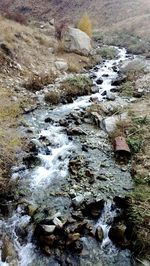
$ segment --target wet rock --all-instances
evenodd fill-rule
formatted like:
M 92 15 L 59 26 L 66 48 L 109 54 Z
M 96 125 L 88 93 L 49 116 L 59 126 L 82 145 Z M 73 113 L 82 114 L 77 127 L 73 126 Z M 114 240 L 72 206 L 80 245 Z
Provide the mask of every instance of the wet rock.
M 78 206 L 79 206 L 83 203 L 84 199 L 84 196 L 83 195 L 79 195 L 74 198 L 72 200 L 73 205 Z
M 118 207 L 122 209 L 127 209 L 129 207 L 131 199 L 128 197 L 123 198 L 118 196 L 117 196 L 113 199 L 117 207 Z
M 41 235 L 39 238 L 40 242 L 40 246 L 42 246 L 45 245 L 43 246 L 48 245 L 51 249 L 54 245 L 56 240 L 56 236 L 52 234 L 53 235 L 45 235 L 47 236 Z
M 87 152 L 88 152 L 88 146 L 86 145 L 82 145 L 82 151 Z
M 104 238 L 104 234 L 103 230 L 101 226 L 98 226 L 96 229 L 95 236 L 97 240 L 102 242 L 103 238 Z
M 86 132 L 82 129 L 78 127 L 74 127 L 74 128 L 67 129 L 67 131 L 68 135 L 86 135 Z
M 109 77 L 109 74 L 103 74 L 102 77 Z
M 94 93 L 98 93 L 99 92 L 99 88 L 97 86 L 93 86 L 91 89 L 91 92 Z
M 116 97 L 115 96 L 114 94 L 109 91 L 107 91 L 106 99 L 109 100 L 114 101 Z
M 83 219 L 83 215 L 81 211 L 75 211 L 72 213 L 72 217 L 78 221 L 83 221 L 84 217 Z
M 81 163 L 80 158 L 77 158 L 73 160 L 70 160 L 69 165 L 69 170 L 71 173 L 72 174 L 76 174 L 79 169 L 80 171 Z
M 30 204 L 30 205 L 27 206 L 27 211 L 28 215 L 32 217 L 38 209 L 39 208 L 35 205 Z
M 55 217 L 53 220 L 54 225 L 59 228 L 62 228 L 63 226 L 63 224 L 59 218 Z
M 97 72 L 99 71 L 99 68 L 98 67 L 94 67 L 93 70 Z
M 2 251 L 1 256 L 2 262 L 12 263 L 10 264 L 13 266 L 17 265 L 17 260 L 16 262 L 17 255 L 14 247 L 12 243 L 7 235 L 5 235 L 2 240 Z M 11 262 L 14 261 L 14 264 Z
M 102 116 L 96 112 L 91 112 L 90 115 L 95 125 L 97 125 L 99 128 L 101 123 L 102 117 Z
M 98 78 L 97 77 L 97 75 L 93 73 L 92 73 L 88 76 L 92 79 Z
M 59 122 L 60 126 L 67 127 L 69 126 L 69 124 L 67 120 L 66 119 L 63 119 L 59 120 Z
M 84 208 L 83 207 L 82 211 L 85 216 L 91 216 L 96 219 L 96 218 L 100 217 L 102 211 L 104 207 L 104 200 L 100 200 L 96 201 L 97 200 L 94 200 L 90 202 L 86 202 Z
M 23 158 L 23 161 L 25 165 L 29 168 L 32 168 L 36 166 L 40 165 L 41 161 L 40 158 L 37 157 L 31 154 L 30 153 L 27 157 Z
M 126 226 L 123 224 L 119 224 L 121 225 L 115 225 L 110 228 L 109 233 L 109 235 L 108 233 L 109 237 L 112 241 L 114 243 L 120 246 L 124 246 L 128 243 L 127 242 L 125 235 L 126 231 Z
M 41 225 L 41 226 L 44 230 L 46 233 L 53 233 L 55 230 L 56 226 L 54 225 Z
M 99 101 L 98 97 L 92 96 L 90 97 L 90 101 L 94 103 L 98 103 Z
M 114 86 L 119 86 L 123 83 L 126 82 L 127 78 L 127 77 L 123 75 L 124 76 L 120 76 L 113 80 L 112 79 L 111 85 Z
M 106 90 L 105 92 L 104 90 L 101 94 L 102 96 L 106 96 L 107 94 Z
M 118 71 L 119 71 L 117 66 L 114 65 L 112 68 L 114 72 L 118 73 Z
M 144 94 L 144 91 L 136 91 L 133 93 L 133 97 L 137 98 L 141 98 Z
M 79 233 L 75 233 L 73 234 L 69 234 L 68 237 L 66 244 L 67 245 L 69 245 L 76 241 L 80 239 L 80 234 Z
M 100 85 L 103 83 L 103 79 L 101 78 L 100 78 L 96 80 L 96 82 L 99 86 Z
M 53 122 L 53 119 L 49 117 L 45 118 L 44 122 L 46 123 L 50 123 Z

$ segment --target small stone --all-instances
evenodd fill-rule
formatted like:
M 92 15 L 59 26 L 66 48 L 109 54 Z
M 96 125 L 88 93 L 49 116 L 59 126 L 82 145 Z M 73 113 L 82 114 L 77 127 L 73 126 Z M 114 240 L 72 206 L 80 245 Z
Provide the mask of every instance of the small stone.
M 53 119 L 49 117 L 45 118 L 44 122 L 45 120 L 45 123 L 49 123 L 53 122 Z
M 107 91 L 106 99 L 107 98 L 109 100 L 114 101 L 115 99 L 115 95 L 109 91 Z
M 60 218 L 59 220 L 56 216 L 53 220 L 54 225 L 56 225 L 56 227 L 62 228 L 63 226 L 63 224 L 60 220 Z
M 75 206 L 78 206 L 83 203 L 84 199 L 84 196 L 83 195 L 79 195 L 75 197 L 72 201 Z
M 103 79 L 101 78 L 100 78 L 96 80 L 96 82 L 99 86 L 100 85 L 103 83 Z
M 96 239 L 102 242 L 103 238 L 104 238 L 104 234 L 103 230 L 101 226 L 98 226 L 96 229 L 95 235 Z
M 66 244 L 69 245 L 73 242 L 74 242 L 78 240 L 79 240 L 80 236 L 80 234 L 78 233 L 73 233 L 75 234 L 70 234 L 68 235 L 68 239 Z
M 56 227 L 55 225 L 41 225 L 41 226 L 44 230 L 46 233 L 53 233 Z

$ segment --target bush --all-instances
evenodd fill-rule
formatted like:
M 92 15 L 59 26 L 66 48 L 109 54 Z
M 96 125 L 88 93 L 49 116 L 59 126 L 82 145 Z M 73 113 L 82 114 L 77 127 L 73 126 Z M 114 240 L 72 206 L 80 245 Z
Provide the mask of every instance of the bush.
M 4 13 L 4 15 L 7 19 L 15 21 L 21 24 L 26 25 L 27 23 L 27 19 L 23 14 L 14 12 L 8 12 L 8 11 Z
M 53 83 L 56 77 L 54 73 L 52 71 L 51 73 L 44 75 L 39 75 L 41 76 L 34 74 L 32 75 L 28 81 L 26 85 L 25 83 L 24 86 L 27 90 L 34 92 L 41 90 L 46 86 Z
M 97 54 L 100 54 L 102 58 L 107 59 L 114 59 L 116 57 L 117 53 L 116 49 L 112 47 L 102 47 L 97 49 Z
M 53 105 L 58 104 L 60 103 L 61 99 L 60 93 L 55 91 L 50 91 L 52 92 L 48 92 L 45 96 L 44 98 L 46 103 Z
M 82 18 L 80 20 L 77 25 L 77 28 L 84 32 L 90 37 L 92 36 L 92 25 L 90 20 L 87 14 L 84 14 Z

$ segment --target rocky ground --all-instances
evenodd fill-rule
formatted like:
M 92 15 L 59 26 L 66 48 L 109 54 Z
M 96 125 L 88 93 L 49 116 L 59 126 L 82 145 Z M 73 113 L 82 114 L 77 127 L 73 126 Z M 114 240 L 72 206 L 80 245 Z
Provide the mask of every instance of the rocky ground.
M 76 150 L 69 162 L 69 175 L 67 181 L 67 185 L 60 181 L 60 188 L 55 181 L 52 188 L 45 189 L 45 196 L 50 198 L 43 209 L 38 210 L 36 204 L 40 206 L 42 198 L 38 197 L 35 205 L 23 204 L 25 210 L 31 217 L 34 222 L 35 238 L 41 248 L 46 254 L 58 256 L 64 263 L 69 263 L 60 253 L 64 248 L 79 254 L 83 248 L 80 242 L 80 237 L 93 237 L 101 242 L 103 238 L 103 233 L 100 226 L 94 231 L 94 222 L 100 215 L 104 207 L 104 203 L 111 195 L 117 207 L 122 209 L 122 213 L 110 231 L 109 236 L 115 244 L 124 247 L 129 247 L 136 255 L 140 255 L 138 259 L 140 261 L 142 257 L 149 259 L 149 156 L 150 156 L 148 147 L 149 139 L 149 107 L 150 103 L 149 94 L 149 83 L 150 77 L 149 62 L 142 58 L 138 61 L 130 62 L 123 66 L 118 80 L 114 81 L 115 89 L 121 98 L 130 103 L 123 106 L 121 101 L 116 103 L 115 98 L 112 94 L 108 94 L 106 103 L 100 103 L 95 97 L 91 97 L 92 105 L 77 112 L 72 112 L 57 121 L 67 133 L 69 139 L 74 141 L 76 145 Z M 0 177 L 1 203 L 1 216 L 5 216 L 11 212 L 11 208 L 6 208 L 8 200 L 15 203 L 24 198 L 31 191 L 25 191 L 16 183 L 10 182 L 10 168 L 17 161 L 18 166 L 22 162 L 30 169 L 40 162 L 35 160 L 37 143 L 31 143 L 34 133 L 32 126 L 25 121 L 23 115 L 31 114 L 34 110 L 40 122 L 39 111 L 48 106 L 52 108 L 53 104 L 60 104 L 72 103 L 76 97 L 95 92 L 96 88 L 92 85 L 88 76 L 73 75 L 76 73 L 86 73 L 86 69 L 101 60 L 102 53 L 95 49 L 91 56 L 87 56 L 64 52 L 54 37 L 53 26 L 35 27 L 22 26 L 12 21 L 10 33 L 10 21 L 1 18 L 2 26 L 2 41 L 0 45 L 0 64 L 1 72 L 0 77 L 1 105 L 0 126 L 1 124 L 0 139 L 2 152 L 0 161 L 1 167 Z M 114 155 L 112 144 L 114 138 L 119 135 L 125 138 L 131 150 L 131 163 L 126 165 L 126 161 L 117 162 L 114 170 Z M 47 213 L 47 206 L 51 203 L 54 207 L 62 204 L 62 197 L 66 207 L 61 211 L 64 213 L 63 220 L 59 213 Z M 9 239 L 5 237 L 3 249 L 3 261 L 9 256 L 15 257 L 16 255 L 11 253 L 11 244 Z M 103 55 L 103 59 L 115 56 L 113 51 L 108 49 Z M 44 116 L 45 123 L 52 124 L 56 122 L 54 117 Z M 44 147 L 49 146 L 47 139 L 41 137 L 40 142 Z M 129 169 L 135 183 L 135 189 L 131 192 L 133 184 L 129 174 Z M 120 118 L 123 113 L 127 114 L 125 119 L 116 120 L 116 115 Z M 71 203 L 71 214 L 68 219 L 68 211 Z M 120 187 L 118 182 L 124 182 L 124 186 Z M 110 182 L 115 183 L 110 191 Z M 19 232 L 20 235 L 26 236 L 26 232 Z M 126 198 L 118 196 L 127 194 Z M 55 247 L 58 242 L 60 247 Z M 103 82 L 99 80 L 99 85 Z M 56 144 L 51 142 L 51 146 Z

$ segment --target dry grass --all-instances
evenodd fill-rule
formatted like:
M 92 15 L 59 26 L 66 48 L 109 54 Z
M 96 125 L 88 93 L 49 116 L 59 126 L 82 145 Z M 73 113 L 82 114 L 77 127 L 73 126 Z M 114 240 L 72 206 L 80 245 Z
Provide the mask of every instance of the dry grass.
M 37 75 L 33 74 L 28 80 L 28 82 L 24 84 L 24 87 L 28 90 L 34 92 L 41 90 L 46 86 L 50 84 L 54 83 L 55 79 L 56 79 L 56 75 L 51 71 L 50 70 L 49 74 L 45 75 L 41 74 L 42 75 Z
M 16 126 L 18 125 L 20 117 L 21 111 L 19 105 L 11 101 L 11 93 L 8 93 L 7 90 L 1 87 L 0 90 L 1 94 L 0 103 L 0 148 L 1 152 L 0 159 L 0 176 L 7 176 L 7 175 L 10 170 L 11 165 L 14 164 L 15 156 L 16 156 L 16 152 L 19 152 L 21 148 L 21 139 L 19 135 L 16 131 Z

